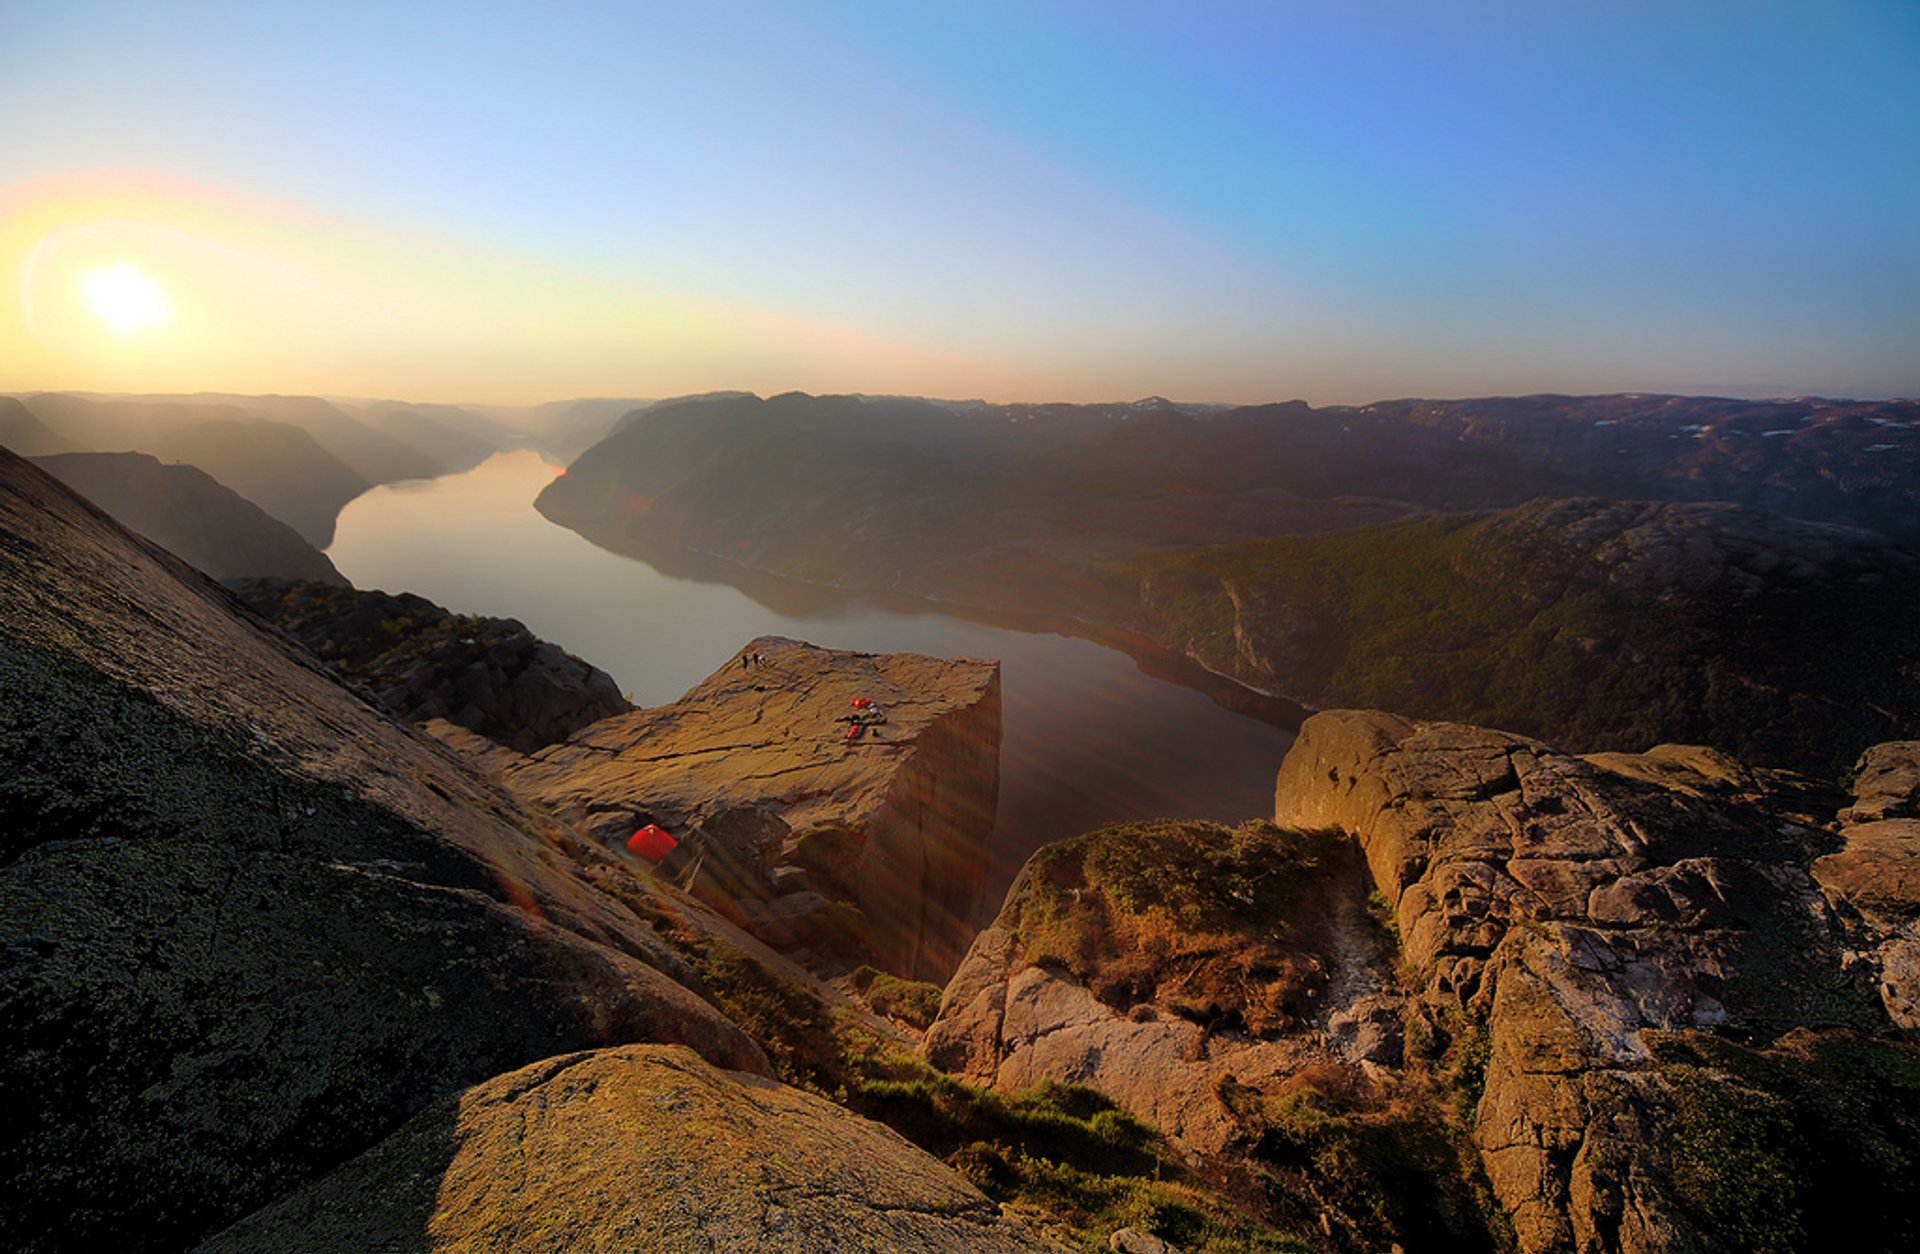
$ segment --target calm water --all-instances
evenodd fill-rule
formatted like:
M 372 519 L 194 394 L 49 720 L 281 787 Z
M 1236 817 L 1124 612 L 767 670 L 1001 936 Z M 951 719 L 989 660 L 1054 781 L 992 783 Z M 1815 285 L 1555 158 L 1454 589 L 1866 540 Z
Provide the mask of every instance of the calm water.
M 345 507 L 328 555 L 356 587 L 415 592 L 459 612 L 518 618 L 534 632 L 607 670 L 638 705 L 674 701 L 756 635 L 777 634 L 836 648 L 1000 659 L 1004 715 L 1001 798 L 988 915 L 1025 857 L 1037 846 L 1117 819 L 1170 816 L 1236 821 L 1271 813 L 1273 778 L 1294 734 L 1267 721 L 1232 712 L 1195 688 L 1147 673 L 1129 655 L 1082 638 L 971 621 L 910 604 L 886 604 L 740 576 L 718 563 L 697 578 L 666 574 L 644 562 L 605 551 L 539 516 L 530 503 L 555 470 L 536 452 L 501 453 L 467 474 L 375 489 Z M 1148 665 L 1178 674 L 1186 669 L 1164 658 Z

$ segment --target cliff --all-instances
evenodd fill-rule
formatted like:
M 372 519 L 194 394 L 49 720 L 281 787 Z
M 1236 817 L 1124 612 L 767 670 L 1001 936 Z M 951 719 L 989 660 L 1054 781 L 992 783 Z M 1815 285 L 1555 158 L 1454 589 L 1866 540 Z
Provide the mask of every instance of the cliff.
M 41 471 L 0 452 L 0 817 L 0 1088 L 10 1116 L 0 1128 L 1 1244 L 17 1250 L 176 1250 L 362 1151 L 442 1095 L 558 1052 L 632 1041 L 684 1042 L 725 1067 L 766 1070 L 763 1051 L 673 975 L 692 980 L 687 961 L 654 927 L 670 908 L 587 842 L 473 774 L 433 741 L 401 729 L 343 687 L 296 647 L 262 631 L 223 590 L 179 560 L 131 535 Z
M 299 641 L 344 678 L 361 687 L 402 720 L 417 724 L 443 719 L 512 749 L 528 753 L 561 740 L 595 721 L 631 710 L 611 676 L 534 635 L 517 620 L 454 614 L 420 596 L 330 587 L 278 579 L 230 580 L 230 586 L 254 610 Z
M 759 935 L 787 951 L 870 951 L 877 962 L 902 975 L 943 978 L 966 946 L 997 805 L 1000 698 L 998 663 L 839 652 L 763 636 L 672 705 L 601 720 L 566 742 L 502 766 L 501 777 L 512 787 L 578 821 L 612 844 L 651 821 L 687 838 L 661 868 Z M 854 740 L 847 737 L 854 698 L 870 698 L 886 718 Z
M 41 467 L 108 512 L 118 523 L 158 544 L 214 578 L 269 577 L 345 587 L 348 583 L 326 556 L 288 526 L 192 465 L 166 465 L 142 453 L 72 453 L 36 458 Z

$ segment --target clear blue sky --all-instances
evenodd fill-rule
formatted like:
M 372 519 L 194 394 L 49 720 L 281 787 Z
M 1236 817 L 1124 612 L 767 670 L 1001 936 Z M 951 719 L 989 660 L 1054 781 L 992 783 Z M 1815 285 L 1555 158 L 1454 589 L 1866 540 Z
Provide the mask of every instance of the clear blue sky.
M 279 387 L 476 400 L 737 386 L 1083 398 L 1162 393 L 1197 399 L 1362 401 L 1397 395 L 1612 389 L 1880 395 L 1920 393 L 1920 3 L 1644 2 L 1003 3 L 395 4 L 0 2 L 0 211 L 37 224 L 0 237 L 8 291 L 27 303 L 89 239 L 132 257 L 164 233 L 150 264 L 203 316 L 164 356 L 62 329 L 44 312 L 0 334 L 0 386 L 180 386 L 197 369 L 205 387 Z M 326 350 L 324 368 L 249 344 L 253 375 L 213 350 L 237 303 L 296 302 L 316 282 L 331 296 L 264 321 Z M 380 332 L 304 322 L 379 308 Z M 453 307 L 469 339 L 413 323 Z

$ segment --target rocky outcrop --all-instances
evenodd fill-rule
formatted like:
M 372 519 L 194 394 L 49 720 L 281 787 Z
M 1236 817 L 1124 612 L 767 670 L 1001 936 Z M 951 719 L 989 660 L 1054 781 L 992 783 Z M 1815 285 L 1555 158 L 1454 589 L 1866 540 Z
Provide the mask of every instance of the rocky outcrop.
M 0 1245 L 21 1251 L 178 1249 L 367 1148 L 435 1099 L 516 1066 L 569 1050 L 635 1041 L 683 1042 L 725 1067 L 766 1070 L 761 1049 L 682 983 L 687 963 L 654 929 L 674 905 L 571 831 L 479 778 L 437 743 L 399 727 L 319 668 L 305 652 L 260 629 L 217 584 L 134 535 L 29 464 L 0 452 L 0 973 L 0 1182 Z
M 1842 849 L 1815 861 L 1813 875 L 1845 922 L 1848 939 L 1873 970 L 1880 995 L 1890 1019 L 1907 1031 L 1920 1032 L 1920 742 L 1909 741 L 1878 744 L 1861 757 L 1855 772 L 1853 803 L 1839 814 Z
M 334 588 L 277 580 L 230 580 L 235 591 L 254 609 L 304 645 L 345 678 L 366 690 L 399 718 L 416 724 L 442 719 L 526 754 L 564 739 L 592 723 L 632 709 L 608 674 L 534 635 L 517 620 L 455 614 L 418 595 Z
M 1487 1061 L 1472 1134 L 1524 1250 L 1694 1251 L 1729 1248 L 1706 1219 L 1699 1181 L 1738 1159 L 1735 1133 L 1723 1127 L 1709 1157 L 1684 1130 L 1725 1074 L 1672 1065 L 1672 1042 L 1696 1039 L 1771 1042 L 1803 1029 L 1890 1031 L 1887 1012 L 1842 942 L 1822 887 L 1840 882 L 1828 823 L 1836 799 L 1788 775 L 1750 770 L 1712 750 L 1664 746 L 1640 755 L 1571 756 L 1524 737 L 1455 724 L 1420 723 L 1380 713 L 1339 711 L 1310 718 L 1277 779 L 1276 822 L 1340 830 L 1358 839 L 1378 888 L 1392 906 L 1421 1001 L 1463 1032 L 1484 1033 Z M 1784 1104 L 1761 1088 L 1745 1100 Z
M 597 722 L 569 741 L 500 768 L 508 785 L 582 822 L 611 845 L 650 821 L 686 838 L 661 869 L 781 949 L 825 951 L 865 948 L 887 969 L 916 978 L 944 978 L 971 937 L 971 913 L 986 870 L 986 849 L 997 808 L 1000 695 L 998 663 L 838 652 L 776 637 L 756 639 L 677 703 Z M 867 697 L 886 718 L 849 740 L 853 699 Z
M 633 1046 L 554 1057 L 492 1080 L 425 1110 L 387 1140 L 320 1181 L 247 1219 L 200 1247 L 204 1254 L 277 1249 L 464 1251 L 639 1249 L 669 1254 L 722 1250 L 758 1254 L 848 1249 L 928 1251 L 932 1254 L 1023 1254 L 1055 1249 L 999 1215 L 998 1208 L 937 1160 L 885 1128 L 816 1097 L 752 1076 L 718 1070 L 683 1048 Z
M 35 459 L 41 467 L 108 512 L 116 521 L 172 552 L 217 580 L 255 576 L 307 581 L 344 588 L 349 584 L 325 555 L 289 527 L 192 465 L 166 465 L 142 453 L 72 453 Z
M 1213 824 L 1168 822 L 1107 829 L 1042 849 L 1023 869 L 996 921 L 979 935 L 950 982 L 922 1049 L 934 1066 L 979 1084 L 1014 1092 L 1051 1079 L 1091 1085 L 1194 1152 L 1217 1155 L 1241 1135 L 1238 1122 L 1216 1094 L 1222 1082 L 1274 1086 L 1302 1068 L 1333 1063 L 1374 1064 L 1399 1060 L 1399 1013 L 1384 934 L 1367 915 L 1361 868 L 1344 844 L 1254 825 L 1236 832 Z

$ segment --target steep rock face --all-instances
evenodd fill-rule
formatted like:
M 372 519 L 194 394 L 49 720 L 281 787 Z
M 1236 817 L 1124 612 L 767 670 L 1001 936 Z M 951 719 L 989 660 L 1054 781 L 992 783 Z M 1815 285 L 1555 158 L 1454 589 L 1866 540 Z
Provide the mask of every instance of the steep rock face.
M 40 466 L 95 503 L 128 528 L 158 544 L 220 581 L 250 576 L 309 581 L 342 588 L 349 584 L 327 557 L 289 527 L 192 465 L 162 465 L 157 459 L 141 453 L 72 453 L 35 459 Z
M 1754 772 L 1711 750 L 1664 746 L 1643 755 L 1571 756 L 1524 737 L 1454 724 L 1423 724 L 1381 713 L 1340 711 L 1310 718 L 1278 776 L 1275 821 L 1345 831 L 1359 840 L 1376 884 L 1395 910 L 1406 958 L 1427 1004 L 1487 1033 L 1488 1056 L 1474 1134 L 1496 1194 L 1511 1213 L 1523 1250 L 1673 1251 L 1726 1249 L 1687 1190 L 1701 1177 L 1676 1170 L 1696 1072 L 1670 1065 L 1672 1042 L 1721 1033 L 1766 1042 L 1805 1025 L 1887 1031 L 1888 1017 L 1842 944 L 1810 864 L 1835 844 L 1823 824 L 1833 801 L 1778 773 Z
M 685 972 L 649 919 L 667 912 L 601 851 L 477 777 L 436 743 L 394 725 L 281 639 L 262 633 L 225 592 L 179 560 L 131 535 L 41 471 L 2 452 L 0 456 L 0 1022 L 0 1173 L 10 1201 L 0 1214 L 0 1244 L 23 1251 L 177 1249 L 364 1149 L 438 1096 L 567 1049 L 643 1040 L 684 1042 L 724 1066 L 765 1070 L 765 1056 L 737 1028 L 663 972 Z
M 563 739 L 597 720 L 632 710 L 610 675 L 535 636 L 516 620 L 454 614 L 420 596 L 257 579 L 233 581 L 234 590 L 253 608 L 303 644 L 348 679 L 368 689 L 401 719 L 419 724 L 442 718 L 520 752 L 530 752 Z
M 275 1249 L 465 1251 L 641 1249 L 671 1254 L 721 1250 L 752 1254 L 848 1249 L 928 1251 L 932 1254 L 1026 1254 L 1053 1249 L 999 1216 L 995 1206 L 944 1165 L 887 1129 L 822 1100 L 756 1077 L 718 1070 L 683 1048 L 632 1046 L 551 1058 L 487 1082 L 425 1110 L 383 1143 L 308 1188 L 250 1217 L 200 1247 L 204 1254 Z
M 600 721 L 567 742 L 502 767 L 509 785 L 581 821 L 608 842 L 622 841 L 644 822 L 659 822 L 686 839 L 661 869 L 786 950 L 864 946 L 888 969 L 917 978 L 944 978 L 965 949 L 998 801 L 1000 685 L 998 663 L 838 652 L 776 637 L 762 637 L 673 704 Z M 853 699 L 870 697 L 887 720 L 848 740 Z
M 1920 1032 L 1920 741 L 1889 742 L 1867 750 L 1856 767 L 1853 804 L 1839 813 L 1842 850 L 1818 859 L 1812 868 L 1815 877 L 1846 923 L 1846 935 L 1876 969 L 1879 992 L 1890 1018 L 1903 1029 Z
M 995 922 L 981 933 L 949 983 L 923 1049 L 930 1063 L 972 1082 L 1014 1092 L 1051 1079 L 1092 1085 L 1193 1152 L 1217 1155 L 1240 1136 L 1239 1123 L 1216 1093 L 1223 1082 L 1272 1088 L 1301 1068 L 1323 1064 L 1398 1061 L 1400 1021 L 1384 936 L 1366 914 L 1363 869 L 1344 842 L 1280 832 L 1257 823 L 1235 832 L 1209 823 L 1166 823 L 1117 826 L 1046 847 L 1023 868 Z

